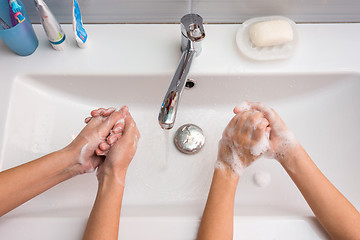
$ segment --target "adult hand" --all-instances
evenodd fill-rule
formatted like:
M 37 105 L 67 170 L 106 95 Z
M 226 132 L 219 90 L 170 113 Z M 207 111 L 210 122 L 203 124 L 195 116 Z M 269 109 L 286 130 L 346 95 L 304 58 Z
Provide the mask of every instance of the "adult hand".
M 108 137 L 112 130 L 118 126 L 121 119 L 125 119 L 128 112 L 127 107 L 124 107 L 118 111 L 111 111 L 108 117 L 98 116 L 94 117 L 88 121 L 88 123 L 79 134 L 65 149 L 71 152 L 73 157 L 74 165 L 73 170 L 75 175 L 94 171 L 103 160 L 103 157 L 95 153 L 99 151 L 99 145 L 107 141 Z
M 124 129 L 121 136 L 111 147 L 106 157 L 104 162 L 99 166 L 98 171 L 98 178 L 100 182 L 105 174 L 111 174 L 115 175 L 120 183 L 124 184 L 125 177 L 128 167 L 134 156 L 137 148 L 137 144 L 140 137 L 140 134 L 134 120 L 129 112 L 126 113 L 125 120 Z

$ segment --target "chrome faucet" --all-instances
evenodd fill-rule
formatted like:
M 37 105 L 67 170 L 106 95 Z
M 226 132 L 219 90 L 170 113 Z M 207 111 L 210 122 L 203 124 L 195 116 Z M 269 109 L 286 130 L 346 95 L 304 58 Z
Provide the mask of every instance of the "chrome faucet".
M 181 39 L 182 37 L 181 45 L 182 55 L 179 63 L 175 73 L 172 79 L 167 92 L 164 98 L 159 114 L 158 118 L 160 126 L 164 129 L 170 129 L 173 127 L 181 95 L 185 86 L 186 81 L 192 62 L 194 55 L 197 56 L 201 53 L 201 41 L 205 36 L 203 25 L 203 21 L 202 17 L 196 14 L 187 14 L 181 18 Z

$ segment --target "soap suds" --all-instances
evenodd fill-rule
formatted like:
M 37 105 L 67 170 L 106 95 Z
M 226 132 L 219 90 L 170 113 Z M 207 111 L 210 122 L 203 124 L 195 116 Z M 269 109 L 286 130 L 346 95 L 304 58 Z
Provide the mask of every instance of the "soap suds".
M 92 162 L 87 160 L 87 158 L 93 154 L 94 150 L 94 146 L 91 146 L 88 141 L 82 148 L 80 152 L 79 157 L 78 163 L 83 166 L 90 165 L 89 169 L 86 171 L 84 172 L 88 173 L 92 172 L 96 169 L 95 168 L 92 163 Z
M 122 118 L 118 120 L 115 125 L 120 124 L 124 125 L 125 121 L 125 118 Z
M 253 176 L 253 180 L 255 185 L 261 188 L 267 187 L 271 182 L 271 175 L 269 173 L 261 171 L 257 171 L 259 172 L 255 172 Z
M 269 133 L 266 132 L 262 137 L 259 142 L 256 143 L 250 150 L 251 154 L 254 156 L 260 156 L 260 155 L 265 153 L 269 150 L 270 146 L 269 137 Z
M 269 139 L 271 142 L 271 139 L 276 139 L 277 144 L 276 149 L 271 149 L 271 146 L 269 146 L 269 149 L 264 155 L 269 158 L 274 158 L 280 162 L 282 162 L 284 157 L 290 149 L 294 148 L 298 143 L 293 133 L 287 129 L 285 125 L 272 109 L 261 103 L 252 103 L 244 102 L 234 109 L 234 113 L 241 105 L 246 105 L 246 103 L 250 105 L 251 109 L 258 110 L 265 114 L 265 118 L 269 121 L 271 129 Z M 276 150 L 276 152 L 273 151 Z
M 218 156 L 217 162 L 215 164 L 215 168 L 222 169 L 226 169 L 225 165 L 227 165 L 237 176 L 241 176 L 243 173 L 245 169 L 245 167 L 240 159 L 241 155 L 242 154 L 238 152 L 233 148 L 235 148 L 230 141 L 222 139 L 221 139 L 219 143 L 219 155 L 220 155 L 221 144 L 229 148 L 231 152 L 231 153 L 224 157 L 224 156 Z
M 239 111 L 237 112 L 243 111 L 247 111 L 251 109 L 251 106 L 249 102 L 246 101 L 241 103 L 235 107 L 234 111 Z

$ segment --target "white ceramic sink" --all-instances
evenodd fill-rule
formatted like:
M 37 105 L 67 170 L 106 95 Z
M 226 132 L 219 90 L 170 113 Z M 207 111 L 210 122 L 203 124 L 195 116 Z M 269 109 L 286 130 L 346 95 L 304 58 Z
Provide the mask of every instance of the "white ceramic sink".
M 353 73 L 271 74 L 220 75 L 216 76 L 195 75 L 191 76 L 197 83 L 196 87 L 183 92 L 174 128 L 166 134 L 160 127 L 157 120 L 159 109 L 171 78 L 170 75 L 137 76 L 55 75 L 19 75 L 13 83 L 7 117 L 5 138 L 0 161 L 2 171 L 61 148 L 70 142 L 84 126 L 83 119 L 87 117 L 92 109 L 99 107 L 118 107 L 127 104 L 138 125 L 141 135 L 137 153 L 128 171 L 120 228 L 120 239 L 194 239 L 199 221 L 207 196 L 217 155 L 217 145 L 223 130 L 233 115 L 232 110 L 235 105 L 245 100 L 263 102 L 275 108 L 300 141 L 322 171 L 355 206 L 360 210 L 360 192 L 355 190 L 360 182 L 358 148 L 360 144 L 360 75 Z M 274 160 L 260 159 L 247 169 L 238 186 L 235 206 L 235 239 L 324 239 L 328 238 L 317 222 L 302 196 L 280 165 Z M 35 198 L 4 217 L 0 226 L 0 236 L 6 234 L 11 239 L 80 239 L 96 194 L 97 184 L 95 174 L 86 174 L 63 183 Z M 192 123 L 202 127 L 207 141 L 200 153 L 190 156 L 178 152 L 173 143 L 173 136 L 177 128 L 186 123 Z M 271 183 L 262 189 L 253 182 L 254 172 L 265 172 L 271 175 Z M 171 230 L 172 235 L 162 234 L 163 228 Z M 45 223 L 49 231 L 41 231 Z M 17 231 L 19 225 L 23 227 L 22 231 Z M 133 229 L 135 221 L 138 230 Z

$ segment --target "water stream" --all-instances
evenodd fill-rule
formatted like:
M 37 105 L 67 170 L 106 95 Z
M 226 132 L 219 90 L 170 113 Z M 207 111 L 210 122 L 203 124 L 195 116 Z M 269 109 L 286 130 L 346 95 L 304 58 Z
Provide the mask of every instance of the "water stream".
M 164 136 L 164 157 L 161 166 L 161 170 L 165 171 L 166 170 L 167 170 L 169 162 L 169 158 L 170 144 L 170 131 L 168 130 L 163 130 Z

